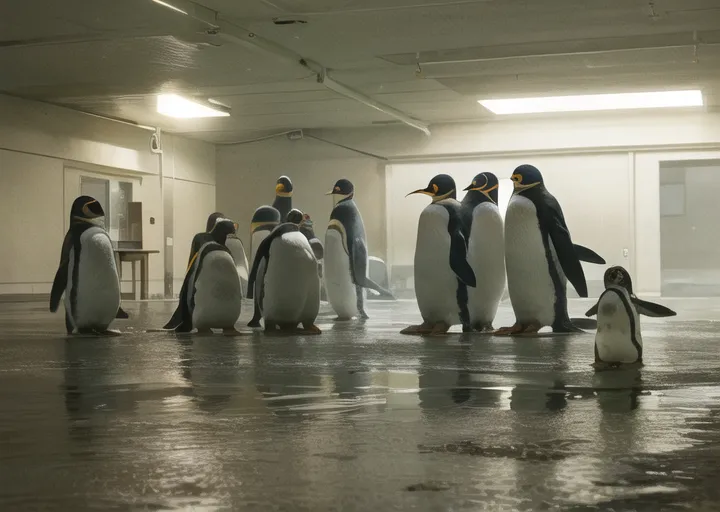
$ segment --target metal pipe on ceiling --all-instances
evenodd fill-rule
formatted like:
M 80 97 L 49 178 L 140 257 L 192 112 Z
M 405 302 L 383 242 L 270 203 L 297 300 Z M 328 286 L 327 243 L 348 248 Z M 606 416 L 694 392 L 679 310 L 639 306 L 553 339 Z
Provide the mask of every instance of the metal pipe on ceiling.
M 428 125 L 393 107 L 373 99 L 366 95 L 328 77 L 326 68 L 320 64 L 304 57 L 283 46 L 262 37 L 252 32 L 221 19 L 218 12 L 197 4 L 188 0 L 151 0 L 172 10 L 191 17 L 208 25 L 208 33 L 233 43 L 260 50 L 293 63 L 316 74 L 318 82 L 336 93 L 375 109 L 413 128 L 422 131 L 427 137 L 431 134 Z

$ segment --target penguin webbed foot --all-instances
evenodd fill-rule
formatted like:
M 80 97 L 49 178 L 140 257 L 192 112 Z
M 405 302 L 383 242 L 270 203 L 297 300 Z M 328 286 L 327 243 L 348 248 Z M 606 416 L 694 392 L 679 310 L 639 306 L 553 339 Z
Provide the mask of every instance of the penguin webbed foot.
M 400 334 L 416 335 L 429 334 L 432 332 L 434 326 L 426 321 L 421 324 L 408 326 L 400 331 Z
M 302 329 L 297 330 L 300 334 L 313 335 L 318 335 L 322 333 L 321 329 L 312 322 L 306 322 L 308 323 L 302 322 Z
M 472 325 L 472 330 L 479 333 L 484 334 L 491 334 L 495 332 L 495 330 L 492 325 L 492 323 L 476 323 Z
M 430 334 L 434 336 L 447 334 L 451 326 L 450 325 L 443 322 L 437 322 L 433 327 Z
M 493 332 L 494 335 L 501 336 L 510 336 L 521 333 L 525 330 L 526 326 L 518 322 L 516 322 L 513 326 L 505 327 L 499 329 Z

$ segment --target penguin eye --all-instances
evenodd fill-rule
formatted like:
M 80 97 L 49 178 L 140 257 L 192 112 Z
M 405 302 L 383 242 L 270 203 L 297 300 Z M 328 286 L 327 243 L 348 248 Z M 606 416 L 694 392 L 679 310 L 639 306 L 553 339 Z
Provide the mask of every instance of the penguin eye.
M 476 180 L 475 182 L 474 180 L 472 183 L 473 186 L 476 186 L 477 184 Z

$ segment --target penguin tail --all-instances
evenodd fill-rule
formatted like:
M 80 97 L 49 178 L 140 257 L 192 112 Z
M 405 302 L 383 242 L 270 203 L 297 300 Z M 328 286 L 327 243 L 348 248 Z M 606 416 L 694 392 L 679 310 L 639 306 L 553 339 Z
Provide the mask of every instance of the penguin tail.
M 363 281 L 364 282 L 359 283 L 358 282 L 359 286 L 373 290 L 379 294 L 381 298 L 392 300 L 396 300 L 392 292 L 382 287 L 366 276 Z
M 128 313 L 123 310 L 122 307 L 119 307 L 117 312 L 116 315 L 116 319 L 129 319 L 129 317 Z

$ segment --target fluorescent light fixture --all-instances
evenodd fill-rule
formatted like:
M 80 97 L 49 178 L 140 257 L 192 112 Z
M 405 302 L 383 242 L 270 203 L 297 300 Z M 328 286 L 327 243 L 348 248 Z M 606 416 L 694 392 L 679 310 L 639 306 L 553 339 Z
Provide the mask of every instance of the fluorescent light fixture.
M 508 99 L 492 100 L 478 100 L 480 104 L 495 114 L 500 115 L 563 112 L 590 111 L 683 107 L 696 107 L 703 106 L 703 99 L 701 90 L 685 90 L 683 91 L 670 91 L 630 93 L 586 95 Z
M 189 14 L 185 11 L 175 6 L 165 2 L 161 0 L 151 0 L 154 2 L 165 7 L 181 13 L 187 15 Z
M 196 118 L 219 117 L 228 117 L 230 113 L 220 108 L 219 104 L 217 109 L 204 104 L 192 101 L 174 94 L 160 94 L 157 98 L 157 112 L 170 117 L 179 118 Z

